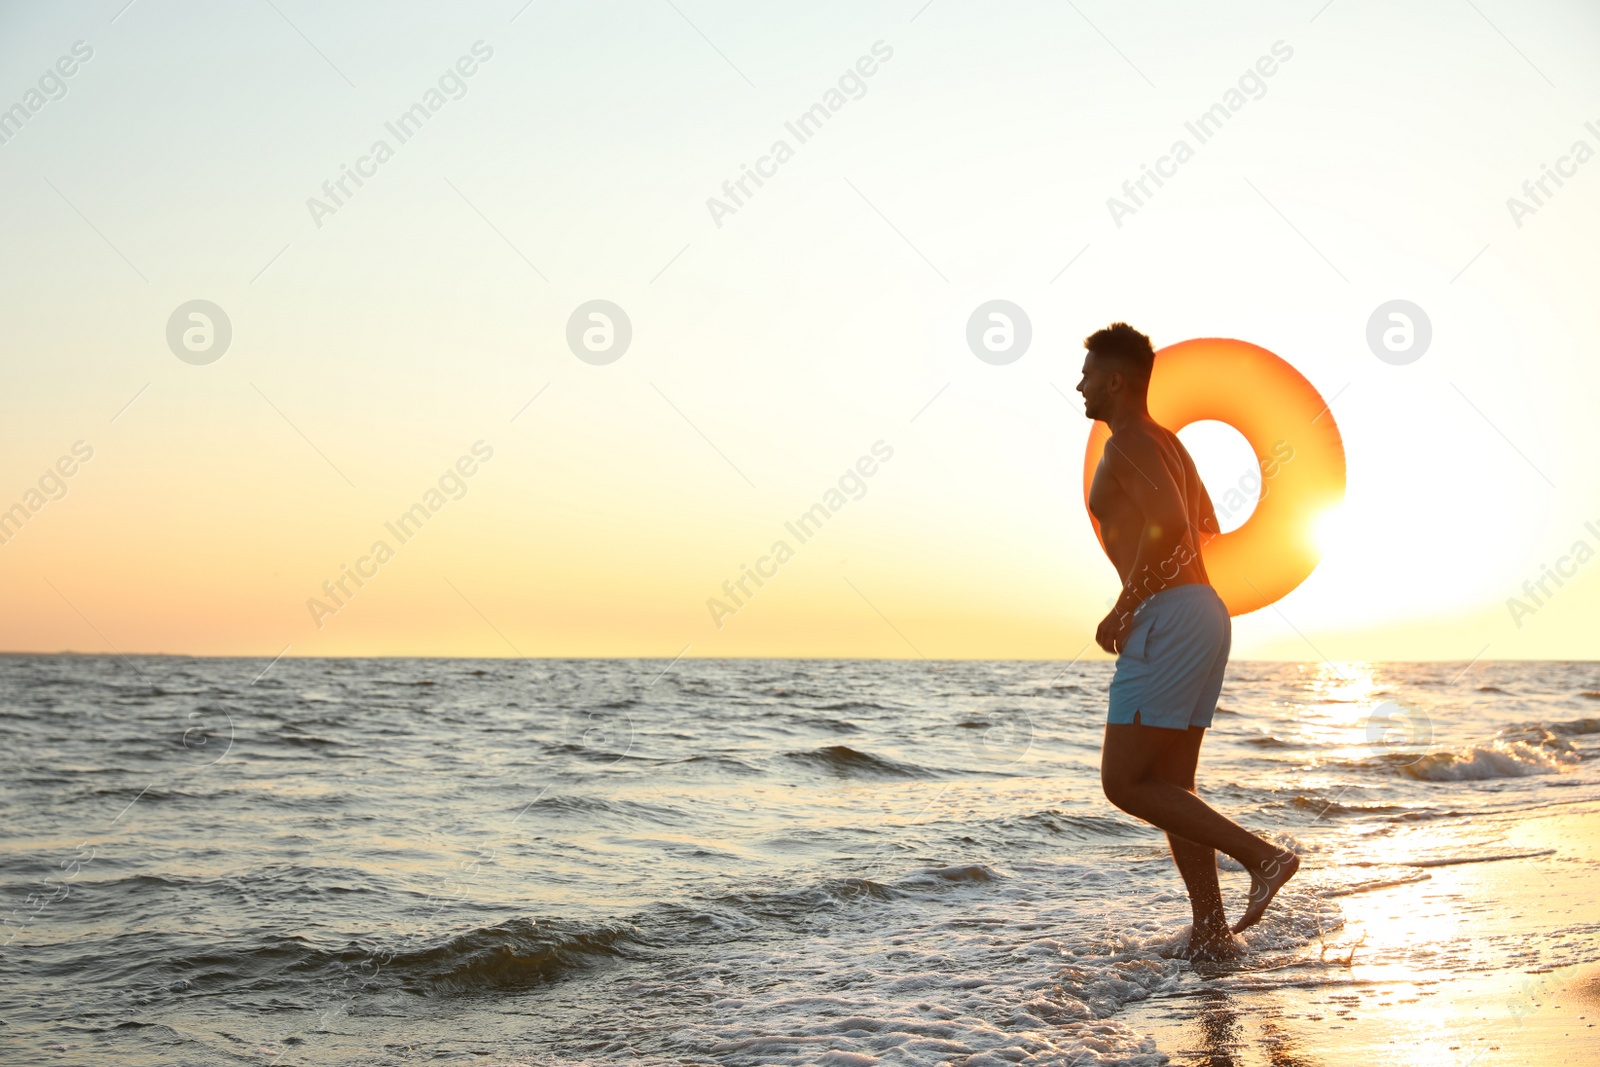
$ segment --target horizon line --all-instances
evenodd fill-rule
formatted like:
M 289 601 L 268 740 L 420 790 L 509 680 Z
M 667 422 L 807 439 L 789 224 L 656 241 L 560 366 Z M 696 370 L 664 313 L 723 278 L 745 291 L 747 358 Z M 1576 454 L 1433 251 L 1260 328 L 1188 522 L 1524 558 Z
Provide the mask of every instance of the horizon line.
M 1079 657 L 1068 660 L 1045 657 L 985 657 L 849 656 L 723 655 L 719 656 L 611 655 L 508 655 L 392 654 L 291 655 L 158 652 L 81 651 L 70 649 L 49 651 L 0 649 L 0 657 L 61 657 L 233 659 L 258 660 L 377 660 L 383 659 L 549 661 L 571 660 L 642 661 L 727 661 L 731 660 L 813 662 L 908 662 L 947 663 L 1114 663 L 1117 659 L 1111 656 Z M 1323 659 L 1268 658 L 1230 659 L 1229 663 L 1284 663 L 1307 664 L 1338 663 L 1398 664 L 1505 663 L 1600 664 L 1600 659 L 1562 659 L 1535 657 L 1511 657 L 1500 659 L 1434 658 L 1388 660 L 1363 658 Z

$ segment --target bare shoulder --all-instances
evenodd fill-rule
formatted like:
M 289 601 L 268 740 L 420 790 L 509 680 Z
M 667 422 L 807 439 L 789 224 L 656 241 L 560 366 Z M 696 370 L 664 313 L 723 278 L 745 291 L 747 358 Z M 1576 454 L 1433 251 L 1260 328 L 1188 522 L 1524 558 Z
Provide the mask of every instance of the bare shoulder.
M 1161 427 L 1161 431 L 1171 442 L 1171 455 L 1177 459 L 1176 478 L 1183 488 L 1185 499 L 1192 508 L 1195 522 L 1205 532 L 1213 534 L 1219 532 L 1212 502 L 1192 456 L 1175 433 Z
M 1191 455 L 1177 434 L 1164 428 L 1157 427 L 1165 437 L 1187 473 L 1197 475 L 1197 470 Z
M 1131 454 L 1147 451 L 1160 451 L 1170 434 L 1162 427 L 1152 422 L 1140 422 L 1126 427 L 1112 435 L 1110 439 L 1123 451 Z
M 1172 480 L 1170 461 L 1176 438 L 1163 428 L 1151 423 L 1126 427 L 1109 439 L 1105 457 L 1115 475 L 1125 482 L 1136 478 L 1149 485 L 1157 485 Z

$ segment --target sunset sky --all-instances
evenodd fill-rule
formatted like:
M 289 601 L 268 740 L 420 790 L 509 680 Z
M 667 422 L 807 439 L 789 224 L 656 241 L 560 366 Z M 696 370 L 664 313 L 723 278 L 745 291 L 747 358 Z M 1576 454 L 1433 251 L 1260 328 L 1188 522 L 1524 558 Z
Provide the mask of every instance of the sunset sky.
M 1292 362 L 1328 400 L 1348 453 L 1348 494 L 1313 576 L 1277 605 L 1234 620 L 1235 659 L 1600 658 L 1600 465 L 1595 464 L 1600 223 L 1600 8 L 1570 2 L 1119 4 L 823 3 L 786 8 L 720 2 L 237 4 L 113 0 L 5 8 L 0 28 L 0 193 L 8 206 L 0 291 L 4 346 L 0 509 L 21 507 L 0 545 L 0 650 L 259 655 L 1102 657 L 1089 641 L 1117 586 L 1082 506 L 1080 471 L 1089 427 L 1075 391 L 1086 333 L 1121 318 L 1165 345 L 1196 336 L 1244 338 Z M 996 298 L 1016 303 L 1032 323 L 1028 351 L 1004 366 L 977 359 L 965 337 L 974 308 Z M 1393 299 L 1424 309 L 1432 342 L 1414 363 L 1386 363 L 1368 346 L 1368 318 Z M 615 362 L 589 363 L 568 348 L 568 318 L 593 299 L 624 309 L 632 341 Z M 224 310 L 232 342 L 212 363 L 180 360 L 167 341 L 174 310 L 200 299 Z M 1204 424 L 1184 433 L 1214 496 L 1245 479 L 1254 460 L 1236 433 Z M 716 617 L 708 604 L 783 539 L 794 552 L 736 612 Z M 1193 150 L 1130 215 L 1107 204 L 1182 140 Z M 803 544 L 785 527 L 837 489 L 843 505 Z M 791 149 L 735 205 L 724 190 L 782 141 Z M 1185 127 L 1236 90 L 1241 104 L 1203 144 Z M 838 107 L 803 143 L 785 125 L 830 98 Z M 420 502 L 429 516 L 404 542 L 387 528 Z M 324 590 L 360 564 L 369 576 L 336 601 Z

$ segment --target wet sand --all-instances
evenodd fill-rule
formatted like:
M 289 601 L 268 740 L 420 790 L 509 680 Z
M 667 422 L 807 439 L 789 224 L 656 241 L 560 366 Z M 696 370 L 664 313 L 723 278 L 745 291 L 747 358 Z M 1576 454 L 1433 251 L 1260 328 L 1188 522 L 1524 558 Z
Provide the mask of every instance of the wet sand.
M 1507 832 L 1504 852 L 1542 853 L 1515 859 L 1415 868 L 1428 878 L 1341 898 L 1346 925 L 1325 941 L 1284 958 L 1256 958 L 1238 967 L 1196 967 L 1173 992 L 1129 1006 L 1122 1021 L 1152 1038 L 1173 1065 L 1305 1067 L 1340 1064 L 1498 1065 L 1545 1064 L 1572 1067 L 1600 1060 L 1600 961 L 1577 959 L 1563 941 L 1600 926 L 1600 805 L 1526 813 Z M 1405 969 L 1362 962 L 1369 951 L 1406 946 L 1411 957 L 1432 961 Z

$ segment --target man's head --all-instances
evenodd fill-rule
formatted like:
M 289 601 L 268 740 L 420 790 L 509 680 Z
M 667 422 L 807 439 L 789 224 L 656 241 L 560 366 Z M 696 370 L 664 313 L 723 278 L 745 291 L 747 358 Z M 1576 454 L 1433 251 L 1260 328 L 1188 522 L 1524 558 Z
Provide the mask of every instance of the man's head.
M 1085 339 L 1086 354 L 1082 377 L 1076 388 L 1084 398 L 1086 415 L 1090 418 L 1104 420 L 1121 411 L 1141 411 L 1145 408 L 1147 390 L 1153 365 L 1154 354 L 1149 338 L 1126 323 L 1118 322 L 1095 332 Z

